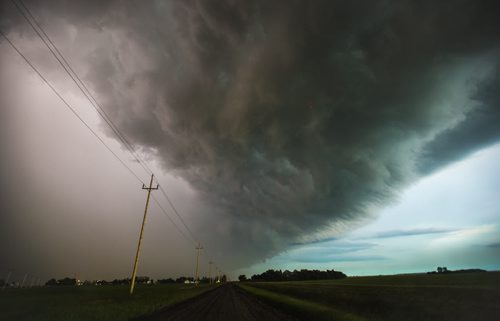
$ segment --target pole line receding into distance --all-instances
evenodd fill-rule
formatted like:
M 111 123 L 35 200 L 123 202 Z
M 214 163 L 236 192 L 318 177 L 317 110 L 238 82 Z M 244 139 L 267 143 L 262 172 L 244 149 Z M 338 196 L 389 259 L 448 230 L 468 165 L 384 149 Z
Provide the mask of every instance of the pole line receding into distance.
M 18 1 L 33 21 L 33 23 L 14 0 L 10 0 L 29 24 L 48 49 L 84 95 L 99 115 L 111 129 L 122 143 L 128 150 L 137 163 L 144 169 L 147 174 L 153 174 L 153 172 L 146 162 L 139 155 L 123 133 L 119 130 L 83 81 L 51 39 L 22 0 Z M 105 146 L 128 170 L 139 182 L 144 183 L 132 169 L 125 164 L 98 135 L 76 112 L 48 81 L 6 36 L 3 32 L 2 35 L 9 43 L 23 58 L 47 84 L 54 92 L 80 120 Z M 161 192 L 180 221 L 192 239 L 194 244 L 199 243 L 191 230 L 186 223 L 165 191 L 160 184 Z M 153 197 L 155 201 L 163 212 L 167 217 L 184 237 L 186 236 L 160 204 L 158 200 Z
M 106 143 L 85 121 L 76 111 L 76 109 L 67 101 L 64 98 L 58 91 L 43 75 L 8 37 L 7 37 L 1 29 L 0 34 L 24 61 L 41 79 L 63 103 L 67 109 L 69 109 L 74 115 L 92 134 L 127 170 L 132 176 L 136 178 L 139 183 L 145 184 L 141 179 Z M 179 232 L 182 235 L 188 240 L 191 240 L 193 244 L 197 244 L 196 238 L 178 212 L 175 206 L 166 193 L 160 184 L 159 189 L 165 197 L 185 228 L 190 233 L 191 239 L 186 235 L 173 220 L 158 200 L 153 195 L 153 200 L 155 201 L 161 210 Z
M 31 18 L 33 23 L 14 0 L 11 0 L 18 10 L 52 54 L 84 95 L 99 115 L 113 131 L 130 153 L 134 159 L 138 162 L 148 175 L 154 174 L 153 172 L 146 162 L 136 153 L 133 147 L 129 142 L 126 137 L 113 122 L 105 111 L 73 68 L 48 35 L 22 0 L 18 1 Z M 189 234 L 195 244 L 199 242 L 180 214 L 160 183 L 160 189 L 173 211 Z
M 76 111 L 62 96 L 55 88 L 28 59 L 12 42 L 3 32 L 4 31 L 0 30 L 0 34 L 10 45 L 23 59 L 32 69 L 46 84 L 54 93 L 64 104 L 100 142 L 105 146 L 108 151 L 112 153 L 115 158 L 140 182 L 143 183 L 137 174 L 128 166 L 125 163 L 104 141 L 83 119 Z
M 42 41 L 62 67 L 66 73 L 67 73 L 95 110 L 111 129 L 117 137 L 129 151 L 134 159 L 138 162 L 148 175 L 154 174 L 151 170 L 135 151 L 133 147 L 123 134 L 118 129 L 109 116 L 98 102 L 81 78 L 72 67 L 64 56 L 45 31 L 31 12 L 29 8 L 25 5 L 23 1 L 19 0 L 19 2 L 29 16 L 30 18 L 26 15 L 22 8 L 13 0 L 10 1 L 12 2 L 19 12 L 30 25 L 37 35 Z

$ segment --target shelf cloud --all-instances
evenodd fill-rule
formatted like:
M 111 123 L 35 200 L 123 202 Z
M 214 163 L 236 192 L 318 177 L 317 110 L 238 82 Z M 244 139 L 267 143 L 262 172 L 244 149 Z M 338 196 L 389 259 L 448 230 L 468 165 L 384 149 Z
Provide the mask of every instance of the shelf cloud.
M 395 200 L 402 189 L 422 177 L 500 139 L 500 77 L 500 38 L 499 1 L 182 1 L 134 3 L 55 1 L 50 12 L 40 7 L 42 23 L 56 17 L 65 21 L 70 31 L 58 34 L 59 39 L 70 39 L 83 48 L 82 64 L 86 80 L 116 125 L 136 148 L 147 152 L 162 164 L 162 169 L 187 181 L 202 201 L 202 214 L 192 227 L 235 268 L 254 263 L 282 252 L 291 244 L 314 242 L 318 234 L 333 239 L 353 223 L 366 218 L 374 207 L 381 207 Z M 402 231 L 402 235 L 445 232 L 431 229 Z M 204 226 L 212 226 L 209 233 L 204 231 Z M 378 237 L 398 236 L 389 233 Z

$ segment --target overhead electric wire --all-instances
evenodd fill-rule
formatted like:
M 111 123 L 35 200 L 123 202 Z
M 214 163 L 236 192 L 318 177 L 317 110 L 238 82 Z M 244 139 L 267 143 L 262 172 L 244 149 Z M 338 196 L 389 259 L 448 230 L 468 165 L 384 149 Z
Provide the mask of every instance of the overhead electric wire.
M 13 0 L 11 1 L 35 32 L 56 59 L 87 99 L 96 111 L 112 130 L 118 138 L 125 146 L 129 151 L 134 159 L 138 162 L 148 175 L 154 173 L 147 165 L 135 152 L 133 147 L 122 133 L 118 129 L 109 116 L 101 106 L 80 77 L 74 70 L 64 56 L 53 42 L 48 35 L 22 0 L 18 1 L 33 21 L 32 22 L 18 4 Z
M 135 152 L 134 148 L 113 122 L 109 116 L 101 106 L 81 78 L 71 66 L 67 60 L 50 38 L 23 1 L 19 0 L 20 4 L 31 18 L 32 22 L 17 3 L 13 0 L 11 1 L 59 63 L 84 95 L 99 115 L 113 131 L 118 138 L 128 150 L 137 163 L 149 174 L 154 173 L 144 160 Z M 47 84 L 65 104 L 99 140 L 141 183 L 145 184 L 134 171 L 122 161 L 114 151 L 107 145 L 104 142 L 77 113 L 47 80 L 7 37 L 2 32 L 2 35 L 9 43 L 23 58 Z M 201 244 L 197 239 L 180 214 L 162 186 L 160 184 L 160 190 L 174 212 L 188 233 L 195 244 Z M 189 239 L 174 221 L 156 198 L 153 199 L 178 231 L 187 239 Z
M 182 217 L 178 212 L 176 208 L 161 185 L 160 184 L 159 188 L 161 192 L 164 196 L 168 202 L 170 206 L 185 228 L 189 233 L 192 238 L 195 242 L 195 243 L 199 243 L 199 242 L 192 231 L 189 228 Z
M 38 23 L 36 19 L 29 9 L 22 0 L 19 0 L 19 2 L 34 22 L 34 25 L 20 7 L 14 0 L 11 1 L 22 15 L 28 22 L 39 37 L 75 83 L 101 117 L 108 125 L 127 148 L 136 161 L 139 163 L 148 174 L 153 174 L 153 172 L 147 164 L 135 152 L 133 148 L 124 135 L 120 131 L 97 101 L 88 88 L 71 66 L 44 30 L 42 26 Z M 173 203 L 167 195 L 166 191 L 160 185 L 160 189 L 167 200 L 170 206 L 183 225 L 195 242 L 197 242 L 196 238 L 176 209 Z M 41 33 L 47 38 L 49 45 Z M 41 34 L 37 29 L 40 29 Z
M 156 199 L 154 195 L 152 195 L 152 197 L 155 202 L 160 209 L 170 221 L 178 231 L 188 242 L 192 242 L 192 241 L 178 226 L 163 207 L 160 202 Z M 196 245 L 195 243 L 194 245 Z
M 3 37 L 12 47 L 24 60 L 49 87 L 64 104 L 84 125 L 88 129 L 114 156 L 124 166 L 139 182 L 143 183 L 137 174 L 128 166 L 124 162 L 103 140 L 83 119 L 76 111 L 62 96 L 55 88 L 28 59 L 12 42 L 0 29 L 0 33 Z
M 144 184 L 137 174 L 111 149 L 95 131 L 91 128 L 68 102 L 62 96 L 55 88 L 41 73 L 31 62 L 13 43 L 3 32 L 4 31 L 0 30 L 0 34 L 9 44 L 23 59 L 54 93 L 64 104 L 84 125 L 106 148 L 138 181 Z M 193 244 L 196 245 L 196 240 L 193 236 L 191 230 L 187 226 L 178 213 L 173 204 L 165 193 L 165 195 L 169 201 L 170 206 L 172 207 L 186 228 L 191 234 L 191 238 L 184 233 L 170 216 L 157 199 L 153 196 L 154 200 L 161 210 L 179 232 L 182 235 L 189 241 L 193 241 Z M 164 190 L 160 186 L 160 190 Z
M 113 131 L 120 140 L 126 147 L 135 160 L 136 160 L 149 175 L 154 173 L 147 164 L 135 152 L 132 145 L 129 143 L 124 134 L 122 134 L 101 106 L 85 84 L 68 62 L 64 56 L 53 42 L 48 35 L 22 0 L 18 1 L 33 21 L 32 22 L 17 3 L 16 1 L 12 0 L 11 1 L 36 33 L 38 36 L 77 86 L 101 117 Z M 169 198 L 162 187 L 162 192 L 165 196 L 169 204 L 181 221 L 181 222 L 196 243 L 194 235 L 188 227 Z

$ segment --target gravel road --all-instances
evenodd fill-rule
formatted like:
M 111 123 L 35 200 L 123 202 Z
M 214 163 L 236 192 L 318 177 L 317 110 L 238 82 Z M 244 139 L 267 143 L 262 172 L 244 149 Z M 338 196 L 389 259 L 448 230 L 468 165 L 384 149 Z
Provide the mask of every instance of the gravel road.
M 272 307 L 260 301 L 237 286 L 229 283 L 184 302 L 161 311 L 151 316 L 144 318 L 138 319 L 138 321 L 175 321 L 179 320 L 186 321 L 197 321 L 195 320 L 213 321 L 217 320 L 224 321 L 226 320 L 231 321 L 239 320 L 246 321 L 265 321 L 269 320 L 286 321 L 296 321 L 296 319 L 283 313 Z

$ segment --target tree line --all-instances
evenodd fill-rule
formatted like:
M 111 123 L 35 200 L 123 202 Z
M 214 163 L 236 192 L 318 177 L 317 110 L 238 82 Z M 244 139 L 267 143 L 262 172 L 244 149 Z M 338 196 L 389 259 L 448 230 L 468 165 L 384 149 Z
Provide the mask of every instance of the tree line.
M 319 280 L 325 280 L 340 279 L 348 277 L 342 272 L 333 270 L 320 271 L 322 270 L 310 270 L 304 269 L 291 271 L 287 270 L 284 271 L 271 269 L 266 271 L 261 274 L 257 274 L 253 275 L 250 279 L 247 279 L 246 275 L 241 275 L 237 278 L 242 282 L 249 281 L 261 282 L 292 281 Z
M 66 286 L 89 285 L 129 285 L 131 282 L 131 278 L 115 279 L 111 281 L 103 280 L 91 280 L 81 281 L 74 278 L 67 277 L 62 279 L 57 280 L 53 278 L 49 280 L 44 284 L 47 286 Z M 171 278 L 154 280 L 147 276 L 137 276 L 136 279 L 136 284 L 173 284 L 194 283 L 194 278 L 182 276 L 175 279 Z M 223 283 L 227 281 L 227 277 L 223 275 L 218 278 L 212 278 L 212 282 L 219 282 Z M 210 283 L 210 278 L 204 277 L 199 279 L 198 283 Z
M 426 273 L 429 274 L 443 274 L 462 273 L 478 273 L 487 272 L 486 270 L 480 269 L 468 269 L 452 270 L 448 270 L 447 267 L 437 267 L 436 271 L 431 271 Z

